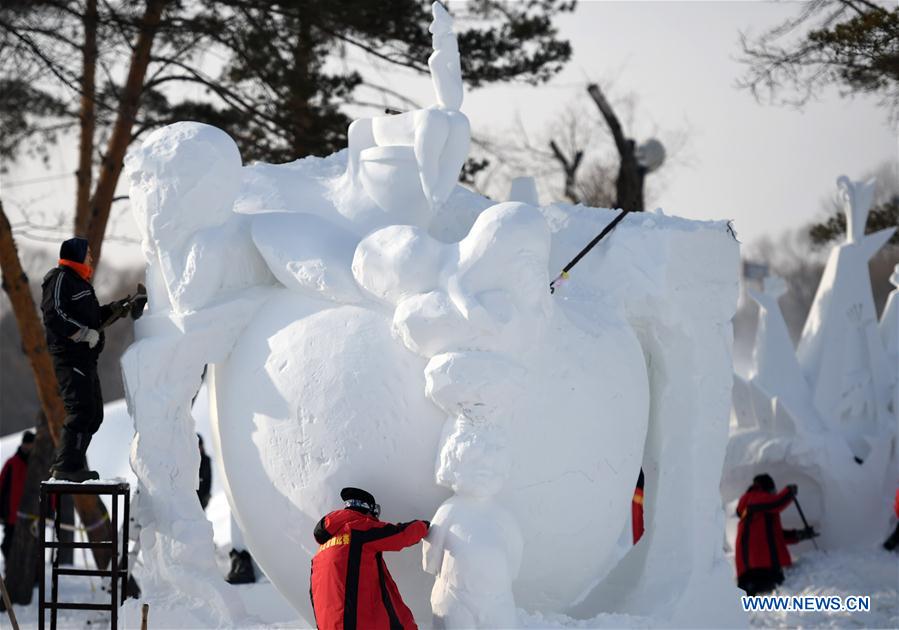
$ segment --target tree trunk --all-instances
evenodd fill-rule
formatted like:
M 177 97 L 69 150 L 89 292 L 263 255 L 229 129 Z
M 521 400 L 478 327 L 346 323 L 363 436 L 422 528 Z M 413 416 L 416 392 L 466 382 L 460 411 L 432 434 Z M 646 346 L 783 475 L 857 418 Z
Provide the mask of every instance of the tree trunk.
M 65 417 L 65 410 L 58 391 L 58 384 L 48 351 L 42 323 L 37 312 L 30 290 L 28 279 L 21 266 L 10 224 L 0 200 L 0 268 L 3 274 L 2 286 L 10 300 L 20 333 L 23 350 L 28 358 L 33 372 L 40 405 L 47 417 L 54 443 L 56 443 Z
M 86 0 L 85 13 L 83 17 L 84 37 L 81 85 L 81 94 L 79 118 L 80 126 L 79 162 L 77 174 L 76 208 L 74 228 L 74 235 L 83 237 L 87 236 L 90 219 L 90 194 L 92 182 L 92 170 L 96 116 L 95 109 L 95 80 L 97 56 L 97 0 Z
M 565 177 L 564 195 L 574 204 L 580 203 L 580 198 L 577 191 L 577 171 L 581 163 L 583 156 L 583 151 L 576 151 L 575 156 L 570 162 L 553 139 L 550 143 L 550 147 L 556 159 L 562 166 Z
M 65 411 L 58 389 L 58 384 L 46 344 L 43 328 L 30 292 L 28 279 L 21 266 L 11 228 L 0 199 L 0 270 L 3 276 L 3 289 L 8 295 L 19 330 L 23 349 L 31 364 L 40 403 L 47 422 L 49 437 L 53 445 L 57 444 L 65 416 Z M 105 506 L 97 496 L 75 495 L 75 506 L 81 521 L 86 526 L 99 525 L 87 533 L 91 540 L 110 540 L 116 529 L 110 525 Z M 36 493 L 40 480 L 48 478 L 49 456 L 42 464 L 39 457 L 29 461 L 29 478 L 33 473 L 38 479 L 38 484 L 31 489 Z M 94 549 L 93 553 L 97 567 L 104 568 L 110 561 L 109 549 Z M 7 574 L 14 576 L 27 571 L 27 559 L 22 559 L 23 564 L 17 566 L 11 562 Z M 25 495 L 22 500 L 25 506 L 32 500 L 36 506 L 38 499 L 37 494 Z M 29 603 L 34 581 L 28 583 L 27 601 L 13 599 L 18 603 Z M 16 528 L 16 538 L 23 532 L 30 531 L 28 527 Z
M 96 266 L 99 262 L 102 244 L 117 183 L 121 172 L 126 151 L 131 141 L 133 127 L 138 110 L 154 38 L 161 20 L 163 10 L 169 0 L 147 0 L 146 8 L 141 21 L 140 33 L 132 55 L 127 80 L 122 92 L 117 116 L 102 163 L 96 189 L 90 203 L 90 220 L 87 234 Z
M 637 161 L 634 141 L 626 137 L 618 118 L 599 86 L 591 83 L 588 87 L 588 92 L 600 111 L 612 134 L 620 157 L 619 170 L 616 186 L 616 204 L 618 208 L 634 212 L 644 210 L 643 191 L 643 182 L 645 174 Z
M 636 158 L 633 140 L 628 140 L 630 147 L 626 153 L 620 155 L 620 165 L 616 184 L 617 204 L 619 208 L 633 212 L 644 211 L 643 190 L 644 172 Z

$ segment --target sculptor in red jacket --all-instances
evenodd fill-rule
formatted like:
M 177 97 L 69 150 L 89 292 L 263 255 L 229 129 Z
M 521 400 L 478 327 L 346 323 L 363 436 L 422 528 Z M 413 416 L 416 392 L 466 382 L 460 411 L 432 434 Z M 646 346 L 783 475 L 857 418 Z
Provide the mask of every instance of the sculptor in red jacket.
M 313 558 L 310 591 L 317 627 L 321 630 L 381 630 L 407 630 L 417 628 L 412 613 L 404 603 L 382 557 L 384 551 L 398 551 L 418 543 L 427 533 L 430 523 L 420 520 L 407 523 L 393 524 L 378 520 L 380 508 L 368 492 L 354 488 L 344 488 L 340 494 L 347 507 L 327 514 L 316 526 L 314 534 L 320 548 Z
M 817 535 L 812 528 L 805 530 L 783 530 L 779 514 L 793 502 L 797 489 L 795 485 L 790 485 L 777 493 L 773 479 L 767 473 L 755 476 L 752 484 L 740 499 L 737 508 L 737 514 L 740 519 L 737 532 L 735 554 L 739 587 L 751 595 L 771 591 L 784 580 L 782 568 L 792 565 L 792 561 L 787 546 Z
M 0 547 L 5 561 L 11 549 L 20 505 L 26 481 L 28 461 L 35 438 L 35 433 L 25 430 L 18 451 L 4 463 L 0 475 L 0 519 L 4 527 L 4 537 Z

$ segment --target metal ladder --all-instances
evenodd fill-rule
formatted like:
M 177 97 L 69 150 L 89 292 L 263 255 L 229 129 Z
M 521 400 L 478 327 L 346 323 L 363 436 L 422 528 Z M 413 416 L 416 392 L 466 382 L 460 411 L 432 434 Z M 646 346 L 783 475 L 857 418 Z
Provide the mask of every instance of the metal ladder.
M 39 590 L 39 630 L 45 630 L 45 611 L 50 610 L 50 629 L 56 630 L 58 610 L 86 610 L 109 611 L 111 615 L 111 629 L 117 630 L 119 604 L 125 600 L 128 571 L 127 553 L 128 549 L 128 530 L 130 515 L 130 488 L 128 482 L 100 483 L 74 483 L 51 480 L 42 482 L 40 492 L 39 530 L 40 535 Z M 123 500 L 123 528 L 121 545 L 117 533 L 112 536 L 112 540 L 76 542 L 60 542 L 59 537 L 59 518 L 56 519 L 56 540 L 46 540 L 46 521 L 48 516 L 51 497 L 62 495 L 109 495 L 112 499 L 111 522 L 113 532 L 117 531 L 119 500 Z M 109 604 L 58 602 L 59 589 L 58 584 L 60 575 L 71 576 L 109 577 L 111 600 Z M 51 576 L 51 600 L 46 601 L 46 578 L 45 553 L 47 549 L 93 549 L 104 548 L 111 552 L 109 567 L 105 569 L 86 569 L 59 567 L 59 553 L 53 553 Z

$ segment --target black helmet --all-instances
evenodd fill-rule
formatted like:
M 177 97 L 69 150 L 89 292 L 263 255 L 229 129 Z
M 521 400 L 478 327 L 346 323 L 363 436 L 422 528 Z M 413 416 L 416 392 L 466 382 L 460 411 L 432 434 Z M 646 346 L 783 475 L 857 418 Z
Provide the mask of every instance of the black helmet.
M 340 497 L 345 503 L 346 508 L 369 513 L 375 518 L 378 518 L 380 514 L 380 508 L 372 494 L 362 489 L 350 487 L 346 487 L 341 490 Z
M 775 483 L 772 477 L 766 473 L 756 475 L 753 479 L 753 485 L 767 492 L 774 492 L 776 489 Z

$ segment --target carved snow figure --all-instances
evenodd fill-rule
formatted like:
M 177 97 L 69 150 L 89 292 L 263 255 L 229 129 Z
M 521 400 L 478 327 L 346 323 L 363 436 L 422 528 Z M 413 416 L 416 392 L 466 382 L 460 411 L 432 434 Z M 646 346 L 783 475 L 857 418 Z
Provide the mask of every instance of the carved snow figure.
M 436 628 L 516 628 L 518 621 L 511 586 L 520 569 L 523 547 L 522 537 L 514 517 L 493 500 L 509 473 L 506 427 L 495 421 L 470 419 L 460 413 L 441 450 L 437 479 L 439 484 L 451 488 L 456 494 L 441 505 L 431 522 L 431 529 L 423 545 L 423 565 L 425 571 L 436 576 L 430 600 Z
M 246 218 L 232 213 L 241 178 L 241 160 L 234 141 L 218 128 L 194 123 L 179 123 L 152 133 L 126 160 L 131 184 L 131 202 L 142 237 L 142 249 L 147 262 L 149 313 L 135 324 L 135 340 L 121 359 L 129 411 L 136 427 L 130 462 L 139 482 L 134 515 L 140 526 L 140 546 L 144 561 L 159 568 L 142 587 L 160 598 L 192 597 L 209 605 L 196 609 L 194 622 L 216 625 L 245 617 L 241 604 L 227 593 L 221 580 L 209 581 L 207 576 L 218 571 L 211 542 L 212 528 L 196 499 L 200 461 L 190 403 L 200 387 L 205 364 L 222 361 L 257 306 L 260 286 L 271 283 L 271 277 L 247 235 Z
M 427 60 L 438 104 L 428 109 L 369 119 L 355 120 L 348 130 L 349 153 L 347 175 L 354 183 L 358 181 L 371 198 L 386 212 L 406 223 L 426 226 L 428 216 L 443 205 L 456 185 L 460 171 L 467 157 L 470 141 L 470 123 L 461 110 L 463 95 L 459 50 L 451 18 L 439 2 L 433 2 L 432 9 L 434 19 L 429 29 L 432 35 L 434 53 Z
M 194 436 L 187 409 L 206 362 L 214 437 L 224 467 L 223 484 L 250 553 L 270 580 L 307 620 L 311 618 L 308 566 L 317 548 L 311 530 L 342 487 L 364 484 L 389 507 L 388 519 L 399 522 L 435 512 L 450 496 L 434 479 L 435 463 L 461 443 L 492 444 L 502 434 L 509 471 L 475 449 L 448 468 L 463 480 L 448 521 L 470 532 L 475 518 L 489 537 L 471 542 L 506 558 L 508 577 L 486 573 L 509 614 L 508 581 L 518 607 L 591 617 L 604 610 L 645 615 L 646 602 L 659 602 L 653 614 L 679 625 L 739 623 L 742 614 L 718 540 L 723 518 L 715 480 L 723 460 L 730 395 L 731 320 L 736 306 L 739 254 L 724 222 L 693 222 L 657 214 L 630 216 L 582 262 L 564 290 L 550 296 L 549 279 L 615 215 L 611 211 L 561 205 L 498 204 L 455 185 L 468 136 L 457 114 L 462 82 L 454 68 L 455 44 L 442 7 L 435 5 L 433 67 L 440 108 L 369 121 L 350 131 L 350 152 L 277 166 L 261 164 L 243 167 L 224 134 L 190 122 L 157 130 L 128 164 L 152 284 L 149 313 L 141 321 L 140 339 L 122 361 L 138 434 L 133 463 L 148 498 L 140 510 L 158 547 L 148 557 L 156 573 L 208 605 L 208 614 L 239 621 L 216 594 L 222 579 L 209 562 L 179 556 L 211 542 L 197 526 L 202 515 L 194 495 L 196 447 L 182 454 L 179 436 Z M 433 581 L 413 549 L 391 560 L 392 574 L 417 617 L 427 620 Z M 647 474 L 646 535 L 634 550 L 616 544 L 629 523 L 630 495 L 641 464 Z M 486 541 L 517 526 L 523 543 L 519 570 L 513 537 L 504 549 Z M 467 475 L 494 493 L 478 510 L 471 508 Z M 466 598 L 475 620 L 495 618 L 485 602 Z M 713 612 L 700 605 L 710 600 L 734 602 Z M 459 415 L 473 422 L 453 438 Z M 382 149 L 389 149 L 402 159 L 383 161 Z M 441 560 L 441 576 L 458 575 Z M 467 560 L 457 577 L 472 575 Z
M 890 469 L 899 463 L 890 459 L 898 429 L 889 396 L 896 369 L 888 357 L 888 346 L 878 332 L 867 262 L 892 235 L 894 228 L 864 236 L 864 229 L 875 182 L 850 182 L 845 176 L 838 179 L 848 226 L 846 242 L 833 248 L 795 353 L 776 299 L 784 292 L 779 279 L 766 279 L 764 294 L 749 293 L 761 306 L 753 372 L 747 382 L 735 375 L 734 402 L 737 430 L 731 437 L 721 487 L 725 503 L 735 500 L 755 474 L 767 471 L 782 484 L 797 483 L 804 513 L 821 534 L 819 545 L 829 549 L 863 546 L 882 539 L 890 515 L 882 498 Z M 802 527 L 797 513 L 790 509 L 784 514 L 786 527 Z

